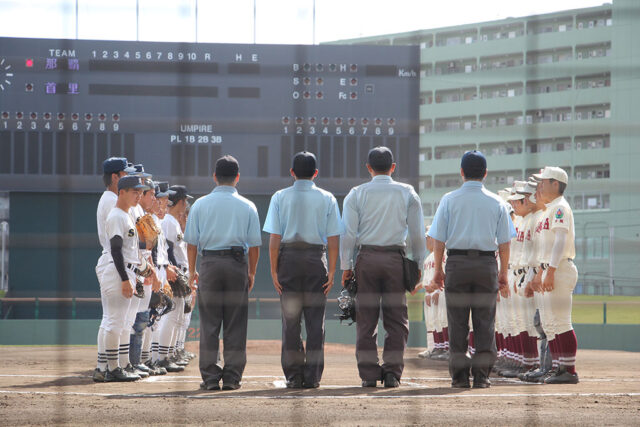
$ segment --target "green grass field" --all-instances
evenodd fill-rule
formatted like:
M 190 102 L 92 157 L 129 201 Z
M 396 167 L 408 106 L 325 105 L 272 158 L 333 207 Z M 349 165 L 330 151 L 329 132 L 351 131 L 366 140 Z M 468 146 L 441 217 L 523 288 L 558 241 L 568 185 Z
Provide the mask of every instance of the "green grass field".
M 607 323 L 612 324 L 640 324 L 640 297 L 622 296 L 611 296 L 574 295 L 573 314 L 573 323 L 603 323 L 603 303 L 607 302 Z
M 573 300 L 573 323 L 578 323 L 599 324 L 603 323 L 603 303 L 607 302 L 607 324 L 640 324 L 640 297 L 624 296 L 612 296 L 574 295 Z M 409 317 L 410 321 L 423 321 L 422 304 L 423 293 L 419 293 L 413 296 L 408 296 L 409 312 Z

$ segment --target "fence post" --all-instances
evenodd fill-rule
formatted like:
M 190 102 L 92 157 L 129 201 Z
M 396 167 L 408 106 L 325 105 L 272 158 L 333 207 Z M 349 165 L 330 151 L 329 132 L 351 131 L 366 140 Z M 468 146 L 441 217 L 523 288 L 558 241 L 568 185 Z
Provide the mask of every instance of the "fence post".
M 607 306 L 606 302 L 603 302 L 603 324 L 607 324 Z
M 36 320 L 39 319 L 39 299 L 37 296 L 35 299 L 35 304 L 34 317 Z
M 76 299 L 74 296 L 72 299 L 72 311 L 71 315 L 73 320 L 77 319 L 76 318 Z

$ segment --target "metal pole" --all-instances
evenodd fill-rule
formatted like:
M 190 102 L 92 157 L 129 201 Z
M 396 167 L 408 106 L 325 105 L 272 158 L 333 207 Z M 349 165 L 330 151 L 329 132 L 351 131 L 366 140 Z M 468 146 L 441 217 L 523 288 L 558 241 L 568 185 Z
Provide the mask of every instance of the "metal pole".
M 609 286 L 609 295 L 612 296 L 614 295 L 614 254 L 614 227 L 609 227 Z
M 79 23 L 78 16 L 79 15 L 78 4 L 79 0 L 76 0 L 75 7 L 75 18 L 76 30 L 76 34 L 75 38 L 78 39 L 78 33 L 79 35 L 78 28 L 78 21 Z
M 603 304 L 603 324 L 606 324 L 607 322 L 607 305 L 605 301 Z
M 253 5 L 253 43 L 256 44 L 256 22 L 257 10 L 256 4 L 257 0 L 254 0 Z
M 0 225 L 2 236 L 1 250 L 0 254 L 1 260 L 1 271 L 0 286 L 0 290 L 4 291 L 8 291 L 8 283 L 5 283 L 6 277 L 7 276 L 6 271 L 6 264 L 5 260 L 6 254 L 6 238 L 8 227 L 8 223 L 4 220 Z
M 136 0 L 136 41 L 139 41 L 139 0 Z
M 197 44 L 198 40 L 198 0 L 195 0 L 195 41 Z
M 312 44 L 315 45 L 316 43 L 316 2 L 317 1 L 313 0 L 313 22 L 312 29 L 313 27 Z

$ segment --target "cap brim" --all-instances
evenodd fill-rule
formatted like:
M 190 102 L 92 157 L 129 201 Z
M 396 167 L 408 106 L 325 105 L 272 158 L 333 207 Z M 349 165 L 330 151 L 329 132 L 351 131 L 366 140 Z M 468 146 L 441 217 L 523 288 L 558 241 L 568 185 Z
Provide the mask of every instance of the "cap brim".
M 130 175 L 135 173 L 136 172 L 135 168 L 131 167 L 126 167 L 123 171 L 128 174 L 130 174 Z
M 143 184 L 137 184 L 137 185 L 133 187 L 129 187 L 129 188 L 138 189 L 147 190 L 151 188 Z
M 510 195 L 507 199 L 507 201 L 511 201 L 520 200 L 525 198 L 525 196 L 521 194 L 513 194 L 515 195 Z
M 151 178 L 152 176 L 152 175 L 147 173 L 141 172 L 136 172 L 135 169 L 133 173 L 128 173 L 132 176 L 136 176 L 142 178 Z
M 537 181 L 542 181 L 544 178 L 543 174 L 533 174 L 532 177 Z

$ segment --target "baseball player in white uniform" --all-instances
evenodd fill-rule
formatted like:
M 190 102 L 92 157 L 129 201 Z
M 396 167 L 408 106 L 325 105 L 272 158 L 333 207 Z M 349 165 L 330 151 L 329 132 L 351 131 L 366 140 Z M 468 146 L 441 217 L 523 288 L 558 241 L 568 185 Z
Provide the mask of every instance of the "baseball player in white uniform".
M 135 170 L 128 167 L 127 159 L 113 157 L 106 159 L 103 163 L 103 181 L 106 188 L 99 201 L 97 209 L 97 230 L 100 244 L 102 247 L 102 253 L 96 265 L 96 274 L 99 281 L 105 268 L 111 261 L 110 248 L 106 232 L 106 221 L 109 214 L 116 204 L 118 199 L 118 182 L 120 178 Z M 104 382 L 104 377 L 107 367 L 107 357 L 105 347 L 105 329 L 101 326 L 99 329 L 97 340 L 98 352 L 98 360 L 96 369 L 94 371 L 93 380 L 97 382 Z M 103 302 L 103 322 L 106 324 L 105 318 L 109 316 L 108 309 Z
M 101 272 L 100 278 L 101 296 L 105 313 L 101 326 L 103 330 L 105 352 L 107 356 L 107 371 L 105 375 L 105 381 L 132 381 L 140 378 L 139 375 L 127 372 L 120 366 L 119 354 L 122 347 L 121 339 L 126 335 L 127 348 L 131 325 L 127 323 L 127 315 L 131 306 L 137 273 L 147 268 L 146 261 L 140 256 L 138 236 L 133 219 L 129 213 L 130 208 L 136 205 L 140 198 L 142 190 L 146 188 L 139 177 L 131 176 L 126 176 L 119 179 L 118 184 L 118 201 L 107 217 L 105 231 L 108 243 L 111 260 Z
M 543 250 L 542 268 L 544 272 L 542 276 L 542 284 L 544 316 L 549 327 L 547 334 L 550 349 L 554 359 L 558 359 L 559 367 L 543 379 L 546 384 L 577 384 L 579 380 L 575 368 L 575 360 L 577 348 L 577 339 L 571 322 L 572 294 L 576 284 L 578 272 L 573 260 L 575 256 L 575 234 L 573 213 L 563 194 L 568 183 L 568 175 L 562 168 L 546 166 L 541 173 L 533 176 L 539 181 L 537 194 L 546 204 L 541 233 Z
M 433 332 L 434 319 L 433 310 L 431 307 L 431 293 L 426 289 L 432 280 L 434 269 L 432 266 L 434 264 L 433 247 L 433 242 L 428 240 L 431 238 L 426 234 L 426 246 L 429 254 L 425 260 L 423 267 L 424 272 L 421 279 L 422 279 L 418 286 L 416 287 L 416 291 L 420 288 L 425 289 L 425 294 L 423 308 L 426 337 L 426 350 L 418 353 L 418 357 L 423 358 L 428 358 L 430 353 L 428 348 L 429 338 L 428 338 L 430 327 Z M 428 233 L 429 226 L 425 229 Z

